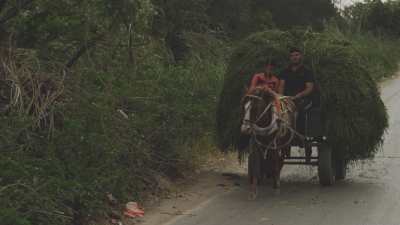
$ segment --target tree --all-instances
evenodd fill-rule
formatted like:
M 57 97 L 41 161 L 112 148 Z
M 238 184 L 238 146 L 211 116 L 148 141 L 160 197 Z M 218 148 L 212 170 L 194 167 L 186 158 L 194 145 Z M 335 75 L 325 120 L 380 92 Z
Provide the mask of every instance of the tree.
M 344 12 L 344 16 L 352 26 L 356 26 L 363 30 L 373 32 L 378 34 L 382 34 L 398 36 L 400 35 L 400 2 L 396 1 L 391 1 L 383 2 L 380 0 L 371 0 L 364 2 L 355 4 L 346 8 Z
M 254 0 L 260 8 L 264 8 L 269 9 L 272 14 L 272 17 L 277 26 L 281 28 L 289 28 L 297 26 L 313 26 L 314 28 L 321 29 L 323 28 L 324 21 L 328 20 L 333 17 L 337 16 L 337 11 L 334 4 L 333 0 L 310 0 L 306 1 L 298 0 L 279 0 L 281 1 L 267 0 L 264 1 L 260 0 Z

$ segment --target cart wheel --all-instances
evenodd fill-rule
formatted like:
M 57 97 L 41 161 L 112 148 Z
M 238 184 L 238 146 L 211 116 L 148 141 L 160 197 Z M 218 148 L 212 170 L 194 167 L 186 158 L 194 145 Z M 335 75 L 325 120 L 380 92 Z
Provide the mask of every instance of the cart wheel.
M 346 178 L 346 174 L 347 166 L 346 160 L 342 159 L 338 159 L 337 161 L 336 159 L 336 171 L 335 176 L 336 180 L 342 180 Z
M 318 169 L 319 181 L 321 185 L 325 186 L 329 186 L 334 184 L 335 178 L 335 173 L 333 160 L 332 155 L 332 150 L 328 145 L 324 144 L 322 144 L 322 145 L 318 147 L 318 151 L 319 159 Z

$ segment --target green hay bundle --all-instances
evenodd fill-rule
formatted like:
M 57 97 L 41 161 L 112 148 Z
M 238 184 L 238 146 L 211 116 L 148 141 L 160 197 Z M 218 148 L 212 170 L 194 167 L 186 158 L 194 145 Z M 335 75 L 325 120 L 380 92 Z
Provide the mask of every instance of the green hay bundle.
M 246 39 L 236 50 L 233 55 L 226 74 L 224 86 L 221 94 L 217 112 L 217 129 L 218 139 L 221 149 L 235 149 L 240 148 L 240 137 L 239 133 L 240 119 L 240 101 L 249 82 L 254 73 L 262 70 L 263 63 L 267 60 L 273 60 L 278 63 L 279 71 L 286 66 L 288 61 L 288 51 L 291 46 L 297 46 L 303 48 L 305 56 L 305 64 L 314 71 L 316 80 L 321 88 L 322 109 L 326 134 L 330 143 L 334 147 L 334 151 L 345 156 L 349 160 L 363 159 L 373 156 L 381 145 L 384 132 L 388 125 L 385 106 L 381 100 L 377 86 L 363 64 L 362 60 L 348 41 L 330 37 L 329 34 L 321 34 L 309 32 L 299 34 L 277 31 L 269 31 L 255 34 Z

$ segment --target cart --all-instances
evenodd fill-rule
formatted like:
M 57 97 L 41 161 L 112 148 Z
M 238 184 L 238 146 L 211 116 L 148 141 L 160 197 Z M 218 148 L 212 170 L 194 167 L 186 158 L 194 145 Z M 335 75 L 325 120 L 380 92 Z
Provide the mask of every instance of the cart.
M 335 148 L 327 139 L 322 125 L 321 106 L 316 106 L 309 109 L 305 112 L 305 136 L 304 149 L 305 153 L 304 156 L 299 156 L 295 157 L 291 156 L 285 158 L 284 164 L 307 165 L 318 166 L 318 171 L 319 181 L 321 185 L 326 186 L 333 185 L 335 181 L 345 179 L 346 175 L 347 163 L 343 156 L 339 156 L 339 154 L 335 154 Z M 316 149 L 316 155 L 311 153 L 313 153 L 313 149 Z

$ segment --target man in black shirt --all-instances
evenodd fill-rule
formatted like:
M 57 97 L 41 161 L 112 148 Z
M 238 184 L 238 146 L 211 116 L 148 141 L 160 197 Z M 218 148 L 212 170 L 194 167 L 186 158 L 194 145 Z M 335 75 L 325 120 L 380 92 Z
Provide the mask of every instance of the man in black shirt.
M 281 72 L 279 76 L 280 82 L 279 93 L 286 96 L 290 96 L 295 102 L 298 109 L 299 113 L 297 121 L 297 129 L 300 133 L 305 134 L 305 116 L 304 111 L 307 107 L 311 105 L 311 100 L 310 98 L 314 88 L 314 76 L 311 70 L 310 70 L 303 65 L 303 58 L 302 53 L 298 48 L 294 48 L 290 50 L 290 57 L 289 55 L 290 62 L 289 66 Z
M 314 88 L 314 77 L 312 71 L 304 67 L 302 60 L 303 56 L 300 50 L 296 48 L 290 49 L 290 65 L 284 70 L 283 70 L 279 76 L 280 82 L 279 93 L 286 96 L 289 96 L 296 102 L 306 101 L 308 96 L 311 94 Z

